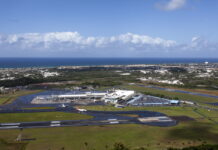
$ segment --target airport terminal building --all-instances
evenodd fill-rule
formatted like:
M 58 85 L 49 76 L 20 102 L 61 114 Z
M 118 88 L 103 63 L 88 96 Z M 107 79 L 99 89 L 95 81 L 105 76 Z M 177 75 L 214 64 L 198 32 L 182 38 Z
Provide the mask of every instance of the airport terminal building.
M 179 105 L 180 101 L 176 100 L 171 100 L 163 98 L 148 95 L 144 95 L 140 93 L 136 93 L 136 92 L 132 90 L 127 90 L 113 89 L 105 92 L 95 91 L 90 92 L 80 91 L 76 91 L 59 94 L 49 95 L 43 95 L 35 97 L 31 102 L 33 104 L 60 104 L 69 103 L 77 105 L 86 105 L 99 103 L 104 104 L 109 104 L 107 103 L 128 106 L 151 106 L 172 105 Z

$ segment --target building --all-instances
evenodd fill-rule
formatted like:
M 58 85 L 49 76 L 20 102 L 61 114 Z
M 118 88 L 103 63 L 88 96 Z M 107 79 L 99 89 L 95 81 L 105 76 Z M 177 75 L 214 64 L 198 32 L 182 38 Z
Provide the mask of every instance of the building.
M 98 101 L 103 101 L 107 103 L 111 103 L 115 104 L 120 100 L 126 100 L 132 97 L 135 93 L 134 91 L 128 90 L 111 90 L 113 91 L 101 92 L 80 92 L 68 93 L 56 95 L 49 95 L 37 96 L 37 97 L 33 99 L 31 103 L 36 104 L 40 104 L 59 103 L 78 103 L 83 102 L 92 103 Z
M 127 100 L 131 98 L 135 93 L 135 91 L 131 90 L 114 90 L 110 92 L 109 92 L 106 94 L 105 95 L 102 99 L 103 100 L 107 103 L 109 103 L 107 102 L 115 104 L 120 100 Z

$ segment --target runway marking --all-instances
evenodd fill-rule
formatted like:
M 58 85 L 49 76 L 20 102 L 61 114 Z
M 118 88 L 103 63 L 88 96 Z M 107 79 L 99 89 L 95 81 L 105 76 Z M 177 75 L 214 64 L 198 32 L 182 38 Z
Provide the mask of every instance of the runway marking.
M 113 119 L 108 119 L 108 121 L 113 121 L 118 119 L 115 118 Z
M 51 121 L 51 124 L 61 123 L 61 121 Z
M 166 116 L 159 116 L 157 117 L 142 117 L 137 119 L 141 122 L 168 122 L 172 121 L 172 119 Z
M 60 126 L 60 124 L 52 124 L 49 126 L 53 127 Z
M 108 122 L 111 124 L 119 124 L 119 121 L 110 121 L 112 122 Z
M 19 126 L 7 126 L 3 127 L 0 127 L 0 129 L 8 129 L 19 128 Z
M 20 123 L 1 123 L 0 125 L 5 126 L 13 126 L 20 125 Z

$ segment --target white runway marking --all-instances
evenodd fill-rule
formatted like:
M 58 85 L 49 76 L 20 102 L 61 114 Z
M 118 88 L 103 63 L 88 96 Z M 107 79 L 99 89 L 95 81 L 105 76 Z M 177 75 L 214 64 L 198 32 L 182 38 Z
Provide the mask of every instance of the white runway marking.
M 120 122 L 118 121 L 111 121 L 110 124 L 118 124 Z
M 7 126 L 3 127 L 0 127 L 0 129 L 7 129 L 20 128 L 17 126 Z
M 113 121 L 118 120 L 116 118 L 114 119 L 108 119 L 108 121 Z
M 1 123 L 0 125 L 5 126 L 16 126 L 21 124 L 19 123 Z
M 52 124 L 49 126 L 54 127 L 60 126 L 60 124 Z
M 51 124 L 56 124 L 62 122 L 60 121 L 51 121 Z

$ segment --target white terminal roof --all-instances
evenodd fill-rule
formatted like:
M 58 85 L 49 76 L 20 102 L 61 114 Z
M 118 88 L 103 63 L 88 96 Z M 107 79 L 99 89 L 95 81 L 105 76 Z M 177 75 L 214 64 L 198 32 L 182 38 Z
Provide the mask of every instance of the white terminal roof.
M 80 93 L 70 94 L 72 93 L 57 95 L 52 95 L 46 98 L 52 98 L 52 97 L 55 98 L 55 97 L 58 98 L 77 98 L 81 97 L 79 98 L 86 97 L 101 97 L 105 100 L 112 100 L 123 99 L 127 99 L 133 95 L 134 95 L 135 92 L 131 90 L 115 90 L 111 92 L 92 92 Z M 39 96 L 36 98 L 41 99 L 45 98 L 47 97 L 45 96 Z
M 96 96 L 101 96 L 101 97 L 105 96 L 106 93 L 104 92 L 99 93 L 85 92 L 87 93 L 77 94 L 68 94 L 58 95 L 59 98 L 63 98 L 76 97 L 83 97 Z
M 106 94 L 104 98 L 107 99 L 116 99 L 120 98 L 124 99 L 128 98 L 128 97 L 133 95 L 135 92 L 131 90 L 115 90 L 114 92 Z

